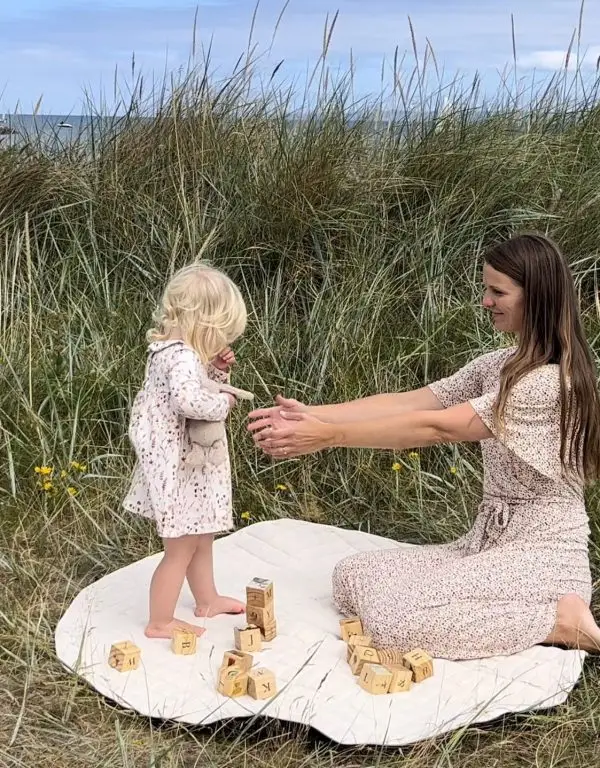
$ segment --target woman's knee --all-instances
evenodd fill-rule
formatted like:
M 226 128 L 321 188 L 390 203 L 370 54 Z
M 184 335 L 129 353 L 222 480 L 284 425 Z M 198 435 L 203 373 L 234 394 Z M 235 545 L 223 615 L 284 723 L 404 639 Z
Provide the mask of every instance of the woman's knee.
M 341 559 L 334 567 L 332 574 L 332 583 L 334 591 L 337 591 L 343 585 L 346 568 L 345 567 L 345 561 Z
M 364 605 L 361 614 L 361 621 L 365 634 L 371 636 L 373 644 L 379 648 L 392 648 L 406 651 L 410 650 L 410 638 L 412 631 L 410 616 L 403 615 L 401 611 L 395 612 L 376 604 L 369 603 Z

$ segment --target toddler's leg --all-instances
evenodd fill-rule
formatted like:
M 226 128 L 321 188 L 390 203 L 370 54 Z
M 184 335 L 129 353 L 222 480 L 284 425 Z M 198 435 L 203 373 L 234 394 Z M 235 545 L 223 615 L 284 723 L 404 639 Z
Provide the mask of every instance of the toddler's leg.
M 153 575 L 150 586 L 150 612 L 149 621 L 145 631 L 146 636 L 154 638 L 170 638 L 174 628 L 184 628 L 201 636 L 205 629 L 174 618 L 174 612 L 181 590 L 187 569 L 194 555 L 197 537 L 190 535 L 171 539 L 163 538 L 164 555 Z
M 201 617 L 211 617 L 221 614 L 242 614 L 245 610 L 245 604 L 233 598 L 219 595 L 214 582 L 213 563 L 213 554 L 212 550 L 214 537 L 211 533 L 196 536 L 196 548 L 187 570 L 187 580 L 196 602 L 195 615 Z

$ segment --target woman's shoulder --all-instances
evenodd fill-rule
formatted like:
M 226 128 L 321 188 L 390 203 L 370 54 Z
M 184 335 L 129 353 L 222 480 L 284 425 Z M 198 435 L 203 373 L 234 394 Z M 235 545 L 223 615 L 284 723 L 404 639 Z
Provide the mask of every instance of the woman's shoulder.
M 506 362 L 516 351 L 516 346 L 509 347 L 504 347 L 483 353 L 473 359 L 473 364 L 479 367 L 481 370 L 489 372 L 498 372 Z
M 520 377 L 514 385 L 512 389 L 523 391 L 539 391 L 543 394 L 554 394 L 560 386 L 560 368 L 558 364 L 547 363 L 538 365 Z M 495 371 L 499 373 L 517 350 L 517 346 L 513 345 L 486 353 L 477 358 L 486 369 Z
M 558 364 L 540 364 L 520 377 L 511 387 L 509 397 L 513 403 L 522 405 L 528 403 L 534 404 L 553 405 L 557 402 L 560 396 L 560 370 Z M 497 391 L 503 369 L 506 364 L 518 349 L 515 345 L 487 353 L 478 358 L 479 366 L 482 373 L 484 391 Z
M 558 364 L 543 364 L 534 368 L 519 378 L 512 388 L 515 397 L 522 399 L 527 399 L 537 403 L 553 404 L 560 396 L 560 388 L 561 384 L 560 375 L 560 369 Z

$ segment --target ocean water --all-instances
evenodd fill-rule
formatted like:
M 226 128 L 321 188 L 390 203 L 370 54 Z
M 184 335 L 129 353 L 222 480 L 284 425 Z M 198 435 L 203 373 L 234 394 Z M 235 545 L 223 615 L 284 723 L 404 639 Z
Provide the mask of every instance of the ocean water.
M 0 114 L 0 149 L 24 147 L 29 143 L 49 149 L 59 150 L 75 142 L 80 146 L 89 145 L 90 141 L 105 131 L 117 132 L 127 118 L 120 116 L 42 115 L 24 114 Z M 374 117 L 368 124 L 373 130 L 392 129 L 400 138 L 407 127 L 401 114 L 384 113 Z M 292 125 L 302 122 L 302 117 L 291 117 L 288 122 Z M 435 118 L 435 112 L 420 116 Z M 149 117 L 140 117 L 136 120 L 144 121 L 153 119 Z M 479 113 L 471 115 L 471 119 L 476 120 Z M 350 116 L 349 123 L 354 122 Z
M 40 143 L 49 148 L 59 148 L 81 139 L 88 140 L 92 138 L 94 133 L 115 123 L 115 117 L 97 117 L 66 115 L 0 114 L 0 149 L 10 147 L 21 147 L 31 142 Z

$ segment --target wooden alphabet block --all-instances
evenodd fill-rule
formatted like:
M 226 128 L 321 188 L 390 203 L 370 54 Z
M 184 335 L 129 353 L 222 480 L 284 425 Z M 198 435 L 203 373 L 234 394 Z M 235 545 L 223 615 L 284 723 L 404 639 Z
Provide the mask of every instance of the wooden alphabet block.
M 386 666 L 394 665 L 395 666 L 400 666 L 404 665 L 404 659 L 405 653 L 399 650 L 385 648 L 387 649 L 379 649 L 380 663 Z
M 136 670 L 139 666 L 141 651 L 136 645 L 129 641 L 124 641 L 112 645 L 110 650 L 108 662 L 109 666 L 120 672 Z
M 403 660 L 404 665 L 412 671 L 414 682 L 421 682 L 429 677 L 433 676 L 433 659 L 424 651 L 420 649 L 416 649 L 404 655 Z
M 360 674 L 365 663 L 379 663 L 379 655 L 377 649 L 371 647 L 361 646 L 356 646 L 350 660 L 350 666 L 353 674 L 358 675 Z
M 391 694 L 409 691 L 412 686 L 412 682 L 413 674 L 411 670 L 401 666 L 392 667 L 392 666 L 385 665 L 392 674 L 392 678 L 390 684 L 388 692 Z
M 224 653 L 221 669 L 223 669 L 234 666 L 245 672 L 249 671 L 253 663 L 253 657 L 251 654 L 236 650 L 231 650 Z
M 255 578 L 246 586 L 246 601 L 248 606 L 254 606 L 264 608 L 273 604 L 274 599 L 273 582 L 269 580 L 260 578 Z
M 172 634 L 171 645 L 171 650 L 178 655 L 192 655 L 196 653 L 197 641 L 197 637 L 194 633 L 181 629 L 175 629 Z
M 248 686 L 248 673 L 243 671 L 239 667 L 231 666 L 219 671 L 219 676 L 218 680 L 217 691 L 222 695 L 230 697 L 239 697 L 247 694 Z
M 251 624 L 244 628 L 234 627 L 234 638 L 236 650 L 247 652 L 253 652 L 260 651 L 262 647 L 262 641 L 260 629 L 256 626 Z
M 349 637 L 354 634 L 359 635 L 363 635 L 364 633 L 361 621 L 358 617 L 352 617 L 340 620 L 340 626 L 341 636 L 344 641 L 348 642 Z
M 260 607 L 253 605 L 247 605 L 246 612 L 247 620 L 251 623 L 259 627 L 264 628 L 275 621 L 274 609 L 272 603 L 264 607 Z
M 359 677 L 359 683 L 362 688 L 372 694 L 384 694 L 388 693 L 393 674 L 386 668 L 378 664 L 368 663 L 364 665 Z
M 347 661 L 349 662 L 351 658 L 353 652 L 356 646 L 371 646 L 372 642 L 372 639 L 370 635 L 351 635 L 348 640 L 347 645 Z
M 269 670 L 265 668 L 257 668 L 252 670 L 248 674 L 248 694 L 253 698 L 259 700 L 271 698 L 277 693 L 276 681 L 273 673 Z
M 277 635 L 277 625 L 275 621 L 274 621 L 261 628 L 262 638 L 267 642 L 272 641 Z

